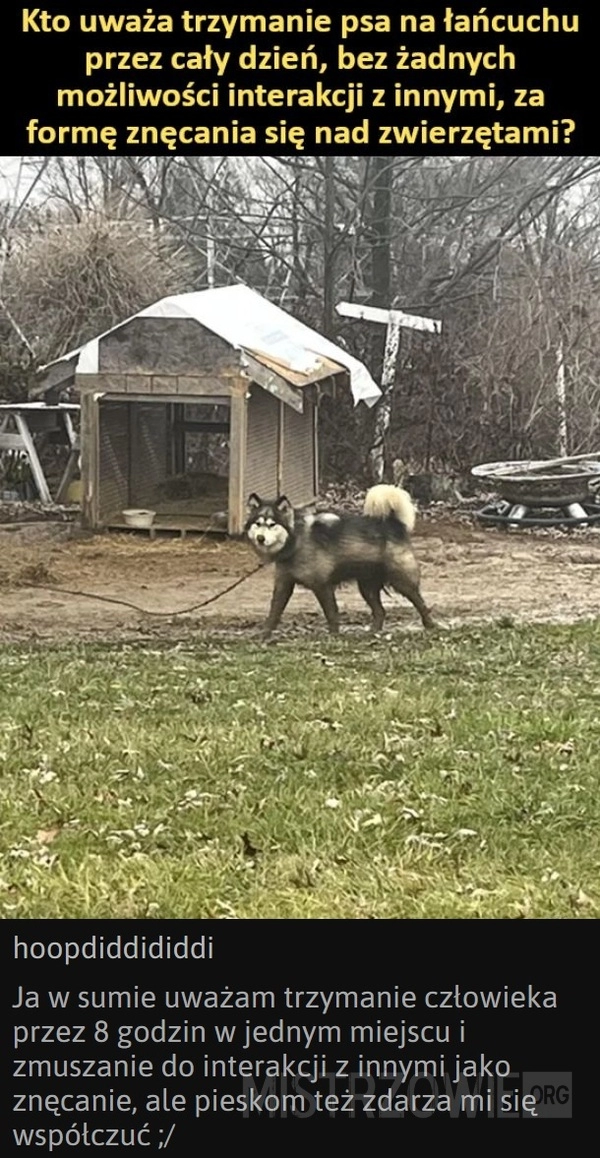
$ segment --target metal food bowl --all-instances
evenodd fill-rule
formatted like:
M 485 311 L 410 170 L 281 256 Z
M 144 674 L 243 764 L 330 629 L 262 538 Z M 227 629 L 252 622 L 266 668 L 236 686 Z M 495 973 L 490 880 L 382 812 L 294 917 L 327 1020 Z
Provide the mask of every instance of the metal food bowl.
M 126 525 L 135 528 L 148 528 L 152 526 L 156 515 L 156 511 L 144 509 L 126 509 L 121 512 Z

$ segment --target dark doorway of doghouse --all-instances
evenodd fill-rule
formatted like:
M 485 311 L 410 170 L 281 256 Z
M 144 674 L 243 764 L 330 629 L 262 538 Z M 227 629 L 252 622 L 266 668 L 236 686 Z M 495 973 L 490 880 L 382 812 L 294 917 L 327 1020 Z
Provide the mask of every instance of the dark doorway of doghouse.
M 173 403 L 170 407 L 169 421 L 170 429 L 170 457 L 168 477 L 163 485 L 158 514 L 173 517 L 198 517 L 221 525 L 221 529 L 227 530 L 228 491 L 230 460 L 230 421 L 229 404 L 222 401 L 218 403 L 195 402 L 191 403 Z
M 226 531 L 228 518 L 230 409 L 228 401 L 221 398 L 169 402 L 142 399 L 124 402 L 105 401 L 101 409 L 100 491 L 104 498 L 105 524 L 113 528 L 124 526 L 123 509 L 129 507 L 155 511 L 153 530 L 180 531 Z M 122 462 L 119 508 L 113 502 L 107 511 L 108 483 L 107 473 L 114 471 L 116 455 Z

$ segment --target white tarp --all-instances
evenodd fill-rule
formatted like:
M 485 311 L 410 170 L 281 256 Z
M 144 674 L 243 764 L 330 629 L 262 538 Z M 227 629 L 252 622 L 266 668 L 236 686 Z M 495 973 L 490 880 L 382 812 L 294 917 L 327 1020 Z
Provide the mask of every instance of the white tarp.
M 235 285 L 166 297 L 139 312 L 135 317 L 193 318 L 233 346 L 261 353 L 280 360 L 299 373 L 310 373 L 317 365 L 318 356 L 330 359 L 349 370 L 351 389 L 355 404 L 362 401 L 371 408 L 379 399 L 382 393 L 363 363 L 247 286 Z M 107 334 L 103 334 L 80 347 L 77 373 L 98 373 L 98 342 Z M 110 333 L 133 320 L 129 318 L 105 333 Z M 72 351 L 59 360 L 68 360 L 78 351 Z

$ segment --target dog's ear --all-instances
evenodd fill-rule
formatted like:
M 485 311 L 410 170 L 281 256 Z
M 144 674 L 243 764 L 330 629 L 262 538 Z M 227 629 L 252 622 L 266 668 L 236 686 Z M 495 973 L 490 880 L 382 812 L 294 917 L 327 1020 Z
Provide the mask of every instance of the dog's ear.
M 286 495 L 282 495 L 277 498 L 275 505 L 275 508 L 280 512 L 284 514 L 288 514 L 292 512 L 293 508 L 291 503 Z
M 249 511 L 253 511 L 261 507 L 262 503 L 261 499 L 257 494 L 253 492 L 248 496 L 247 503 L 247 508 Z

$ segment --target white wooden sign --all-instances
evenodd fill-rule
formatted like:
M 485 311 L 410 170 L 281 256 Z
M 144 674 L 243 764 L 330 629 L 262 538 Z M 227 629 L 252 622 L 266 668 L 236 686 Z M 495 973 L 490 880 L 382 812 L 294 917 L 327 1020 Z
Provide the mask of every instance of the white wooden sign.
M 399 310 L 374 307 L 347 302 L 343 302 L 336 305 L 336 310 L 340 315 L 360 319 L 391 325 L 395 324 L 400 327 L 440 334 L 442 329 L 441 320 L 408 314 Z
M 378 483 L 383 481 L 385 467 L 384 454 L 385 440 L 391 423 L 391 406 L 401 329 L 405 328 L 440 334 L 443 325 L 440 320 L 411 315 L 399 310 L 374 307 L 345 302 L 336 305 L 336 311 L 342 316 L 380 323 L 386 325 L 386 336 L 381 381 L 382 396 L 377 406 L 374 439 L 369 455 L 373 481 Z

